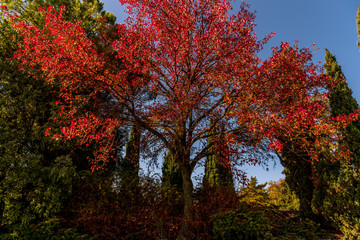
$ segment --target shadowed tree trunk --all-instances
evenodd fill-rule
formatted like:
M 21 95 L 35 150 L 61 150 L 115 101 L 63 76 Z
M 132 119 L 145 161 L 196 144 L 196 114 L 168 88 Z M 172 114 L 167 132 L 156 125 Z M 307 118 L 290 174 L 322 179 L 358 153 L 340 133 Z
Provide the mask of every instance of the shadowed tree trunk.
M 314 219 L 315 215 L 312 209 L 312 202 L 314 189 L 314 185 L 312 179 L 312 168 L 309 156 L 305 153 L 301 151 L 295 146 L 290 142 L 288 142 L 281 155 L 281 162 L 284 167 L 285 179 L 291 190 L 295 192 L 300 201 L 300 205 L 299 212 L 300 217 L 305 218 Z
M 182 228 L 182 234 L 189 239 L 191 238 L 191 235 L 189 227 L 193 219 L 192 207 L 193 205 L 193 184 L 191 178 L 192 168 L 188 165 L 182 165 L 180 166 L 182 177 L 182 184 L 184 203 L 184 222 Z

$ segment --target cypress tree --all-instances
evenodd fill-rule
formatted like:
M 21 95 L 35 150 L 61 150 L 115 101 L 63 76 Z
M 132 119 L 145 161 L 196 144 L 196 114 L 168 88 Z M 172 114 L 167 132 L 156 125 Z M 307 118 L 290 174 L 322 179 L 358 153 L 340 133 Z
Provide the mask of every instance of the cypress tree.
M 138 190 L 139 180 L 139 172 L 140 154 L 141 134 L 142 132 L 140 127 L 136 124 L 132 126 L 132 127 L 128 141 L 126 147 L 125 157 L 119 162 L 119 176 L 121 180 L 120 184 L 122 185 L 120 189 L 129 193 L 133 190 Z
M 339 143 L 340 147 L 345 146 L 349 149 L 351 156 L 351 160 L 341 159 L 337 164 L 336 171 L 331 171 L 332 175 L 328 178 L 329 186 L 327 198 L 325 204 L 325 210 L 329 218 L 336 222 L 347 238 L 356 239 L 360 234 L 360 212 L 358 206 L 360 199 L 358 192 L 360 191 L 360 173 L 359 169 L 360 163 L 360 121 L 358 120 L 348 124 L 341 134 L 343 135 L 343 140 Z M 346 82 L 345 77 L 335 57 L 326 48 L 325 63 L 326 75 L 337 82 L 330 94 L 330 100 L 331 116 L 337 116 L 346 115 L 351 113 L 358 108 L 358 104 L 356 100 L 352 95 L 352 91 Z M 360 11 L 358 11 L 357 25 L 359 30 L 359 17 Z
M 164 160 L 162 170 L 162 184 L 163 190 L 170 190 L 170 195 L 165 197 L 172 199 L 176 198 L 178 194 L 182 193 L 182 189 L 183 181 L 181 173 L 181 169 L 179 165 L 175 162 L 175 158 L 173 154 L 172 154 L 170 150 L 168 150 L 164 157 Z
M 326 75 L 338 82 L 335 86 L 330 92 L 330 101 L 331 115 L 335 117 L 336 116 L 347 115 L 355 111 L 359 106 L 356 100 L 352 95 L 352 90 L 349 88 L 344 75 L 342 72 L 341 66 L 337 63 L 336 59 L 326 48 L 325 63 Z M 342 143 L 347 145 L 351 153 L 352 162 L 358 169 L 360 158 L 360 121 L 354 121 L 356 122 L 349 123 L 344 132 L 344 139 Z
M 249 203 L 261 203 L 263 204 L 270 201 L 270 196 L 266 189 L 267 183 L 262 184 L 258 184 L 257 178 L 255 177 L 251 177 L 248 185 L 240 188 L 240 199 Z
M 179 167 L 175 162 L 175 160 L 173 156 L 169 150 L 165 156 L 162 171 L 162 186 L 165 187 L 170 186 L 174 186 L 178 192 L 180 192 L 182 188 L 182 179 L 181 172 Z
M 223 186 L 235 189 L 234 188 L 233 177 L 231 171 L 231 167 L 229 164 L 229 155 L 227 151 L 227 147 L 224 141 L 224 136 L 223 132 L 218 130 L 214 128 L 208 139 L 209 152 L 211 153 L 207 158 L 205 165 L 205 173 L 203 181 L 204 188 L 211 187 L 209 188 Z M 211 123 L 211 129 L 213 126 Z
M 183 181 L 180 168 L 177 164 L 173 155 L 168 151 L 164 157 L 164 161 L 162 169 L 162 178 L 161 187 L 163 200 L 168 210 L 169 215 L 175 216 L 179 216 L 184 205 L 184 199 L 182 193 L 183 193 L 182 188 Z

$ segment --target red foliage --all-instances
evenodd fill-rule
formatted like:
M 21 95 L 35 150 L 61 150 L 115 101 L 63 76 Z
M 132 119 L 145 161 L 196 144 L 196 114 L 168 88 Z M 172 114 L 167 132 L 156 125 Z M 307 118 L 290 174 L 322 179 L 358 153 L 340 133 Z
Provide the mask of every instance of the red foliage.
M 122 124 L 132 125 L 136 121 L 144 130 L 145 142 L 169 149 L 177 158 L 177 163 L 194 169 L 199 160 L 210 154 L 206 139 L 214 132 L 209 128 L 210 122 L 224 130 L 224 145 L 229 147 L 231 159 L 240 159 L 244 144 L 255 145 L 263 139 L 271 140 L 270 149 L 282 150 L 281 137 L 295 141 L 315 159 L 317 150 L 326 147 L 333 158 L 337 154 L 346 155 L 346 151 L 337 151 L 338 129 L 355 118 L 357 114 L 336 119 L 329 118 L 327 94 L 333 83 L 321 74 L 322 69 L 312 63 L 311 51 L 284 43 L 279 47 L 273 49 L 273 55 L 263 63 L 256 55 L 270 36 L 258 41 L 253 29 L 254 14 L 249 12 L 247 4 L 242 4 L 238 13 L 229 17 L 230 0 L 202 0 L 198 1 L 184 0 L 173 1 L 151 0 L 139 1 L 121 0 L 122 4 L 129 3 L 127 25 L 117 25 L 117 39 L 109 38 L 106 33 L 99 34 L 100 40 L 96 42 L 89 38 L 79 24 L 66 22 L 62 16 L 62 12 L 55 12 L 50 8 L 43 12 L 46 17 L 44 26 L 29 26 L 25 21 L 13 25 L 22 33 L 23 41 L 16 56 L 23 64 L 41 69 L 49 82 L 59 82 L 63 88 L 61 95 L 65 104 L 62 116 L 70 120 L 54 138 L 78 138 L 83 145 L 95 140 L 101 146 L 96 156 L 96 164 L 106 160 L 112 149 L 115 130 Z M 101 93 L 110 96 L 111 107 L 99 104 L 98 113 L 79 114 L 79 105 L 84 102 L 88 103 L 97 102 Z

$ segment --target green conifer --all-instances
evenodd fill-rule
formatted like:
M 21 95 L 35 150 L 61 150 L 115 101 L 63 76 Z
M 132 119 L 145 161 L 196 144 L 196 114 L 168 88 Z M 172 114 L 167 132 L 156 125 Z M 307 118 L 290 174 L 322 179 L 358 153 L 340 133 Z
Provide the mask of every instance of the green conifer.
M 183 181 L 180 168 L 175 161 L 175 159 L 169 150 L 164 157 L 164 161 L 162 169 L 162 175 L 161 184 L 163 199 L 168 205 L 169 209 L 171 209 L 169 212 L 170 215 L 175 214 L 173 215 L 179 214 L 179 209 L 183 208 L 184 201 L 182 193 L 183 193 L 182 188 Z
M 181 172 L 179 167 L 175 162 L 175 160 L 170 151 L 165 155 L 162 171 L 162 186 L 173 186 L 179 191 L 181 191 L 182 187 L 182 179 Z
M 267 183 L 262 184 L 258 184 L 257 178 L 255 177 L 251 177 L 250 180 L 249 184 L 245 186 L 240 188 L 240 199 L 243 201 L 250 203 L 257 203 L 264 204 L 269 202 L 270 201 L 270 197 L 268 192 L 266 189 Z
M 337 167 L 332 169 L 327 180 L 329 185 L 324 204 L 324 208 L 327 216 L 336 223 L 345 235 L 345 239 L 357 239 L 360 234 L 360 214 L 359 207 L 360 198 L 358 194 L 360 190 L 360 173 L 359 169 L 360 165 L 360 120 L 348 124 L 342 133 L 344 139 L 339 143 L 340 147 L 345 146 L 349 149 L 351 156 L 351 160 L 342 159 L 337 163 Z M 346 82 L 345 77 L 335 57 L 326 48 L 325 63 L 326 75 L 336 81 L 337 83 L 331 91 L 330 100 L 331 116 L 337 116 L 346 115 L 351 113 L 358 108 L 358 104 L 356 100 L 352 95 L 352 91 Z M 358 31 L 360 26 L 359 18 L 360 10 L 357 17 Z
M 135 124 L 132 128 L 130 134 L 126 147 L 125 157 L 119 162 L 119 176 L 121 180 L 121 190 L 125 190 L 126 192 L 130 192 L 138 189 L 139 179 L 139 175 L 140 153 L 141 135 L 142 131 L 141 132 L 141 127 Z
M 211 153 L 207 158 L 205 165 L 205 173 L 203 181 L 204 188 L 210 187 L 225 186 L 230 188 L 234 188 L 233 177 L 231 171 L 231 167 L 228 160 L 229 156 L 225 148 L 227 147 L 224 141 L 224 135 L 222 131 L 214 128 L 208 139 L 209 152 Z M 212 123 L 210 127 L 212 129 Z
M 336 58 L 326 48 L 325 63 L 326 75 L 330 77 L 335 81 L 338 82 L 335 86 L 330 92 L 330 101 L 331 115 L 335 117 L 336 116 L 347 115 L 354 112 L 359 106 L 356 100 L 352 95 L 352 90 L 349 88 L 344 75 L 342 72 L 341 66 L 337 63 Z M 346 128 L 344 132 L 344 139 L 342 143 L 347 145 L 351 153 L 352 161 L 356 166 L 356 167 L 360 167 L 360 147 L 360 121 L 356 121 L 349 124 Z

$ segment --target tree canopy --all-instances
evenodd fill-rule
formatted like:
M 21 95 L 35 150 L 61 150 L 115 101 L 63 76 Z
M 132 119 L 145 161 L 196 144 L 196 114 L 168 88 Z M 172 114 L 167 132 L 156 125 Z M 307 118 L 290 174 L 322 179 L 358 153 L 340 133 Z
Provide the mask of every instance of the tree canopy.
M 271 56 L 263 62 L 257 55 L 271 35 L 259 40 L 254 32 L 254 13 L 250 12 L 248 4 L 242 3 L 239 12 L 230 16 L 231 0 L 187 0 L 171 1 L 149 0 L 140 1 L 130 0 L 121 0 L 121 4 L 128 4 L 129 17 L 124 24 L 113 26 L 100 15 L 97 22 L 101 27 L 92 29 L 92 35 L 85 30 L 89 27 L 80 16 L 75 22 L 66 18 L 66 7 L 40 8 L 38 14 L 43 19 L 41 24 L 26 21 L 3 8 L 11 19 L 22 40 L 14 58 L 22 63 L 23 74 L 42 75 L 47 82 L 60 87 L 59 112 L 55 120 L 60 126 L 46 129 L 46 134 L 54 139 L 66 141 L 75 140 L 82 145 L 87 146 L 97 143 L 92 162 L 94 169 L 105 168 L 116 148 L 116 133 L 121 126 L 139 126 L 145 145 L 140 149 L 145 157 L 155 157 L 161 152 L 168 151 L 181 171 L 185 219 L 191 220 L 193 216 L 191 209 L 193 205 L 191 175 L 202 159 L 215 155 L 221 151 L 227 166 L 255 160 L 242 157 L 251 149 L 266 144 L 268 149 L 281 153 L 285 144 L 289 142 L 300 149 L 292 154 L 306 153 L 310 162 L 319 162 L 319 152 L 325 153 L 330 161 L 340 158 L 350 158 L 347 149 L 339 148 L 340 130 L 357 117 L 356 112 L 334 117 L 329 116 L 328 92 L 337 84 L 337 79 L 324 77 L 321 67 L 313 64 L 311 50 L 286 43 L 273 48 Z M 184 224 L 183 233 L 190 236 L 188 225 Z M 222 144 L 207 140 L 211 138 L 221 140 Z M 92 106 L 90 111 L 83 106 Z M 90 4 L 94 1 L 83 1 Z
M 84 144 L 96 140 L 102 146 L 96 154 L 97 163 L 106 160 L 109 155 L 115 131 L 120 125 L 136 122 L 145 131 L 152 148 L 168 148 L 181 168 L 185 201 L 185 215 L 190 216 L 192 186 L 190 176 L 197 163 L 203 158 L 212 154 L 206 139 L 215 133 L 212 128 L 220 126 L 233 159 L 242 154 L 241 145 L 254 145 L 265 138 L 272 142 L 269 147 L 281 151 L 282 145 L 277 136 L 287 136 L 308 150 L 316 161 L 316 149 L 325 146 L 332 152 L 335 129 L 345 118 L 335 122 L 327 117 L 326 91 L 334 83 L 321 75 L 318 67 L 311 63 L 311 52 L 285 43 L 274 49 L 271 58 L 261 63 L 257 55 L 268 38 L 258 41 L 253 33 L 254 14 L 248 11 L 246 4 L 242 4 L 239 13 L 228 17 L 227 13 L 231 9 L 230 2 L 213 0 L 165 2 L 148 0 L 150 1 L 121 1 L 130 5 L 127 25 L 119 25 L 116 41 L 103 34 L 100 43 L 102 50 L 88 37 L 79 22 L 73 23 L 65 21 L 62 10 L 55 12 L 52 7 L 42 11 L 45 17 L 44 26 L 30 25 L 26 22 L 19 22 L 14 25 L 21 33 L 23 39 L 21 47 L 15 56 L 25 65 L 42 71 L 49 83 L 59 82 L 62 87 L 62 97 L 65 103 L 61 114 L 69 120 L 54 137 L 66 139 L 77 138 Z M 112 97 L 113 107 L 104 108 L 98 103 L 99 109 L 97 113 L 79 114 L 79 103 L 96 100 L 104 92 Z M 144 99 L 144 95 L 150 93 L 152 97 L 150 101 Z M 310 133 L 317 141 L 309 141 L 307 137 Z M 85 91 L 88 95 L 79 95 Z M 211 120 L 213 125 L 208 127 Z

